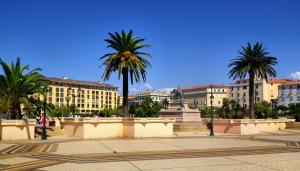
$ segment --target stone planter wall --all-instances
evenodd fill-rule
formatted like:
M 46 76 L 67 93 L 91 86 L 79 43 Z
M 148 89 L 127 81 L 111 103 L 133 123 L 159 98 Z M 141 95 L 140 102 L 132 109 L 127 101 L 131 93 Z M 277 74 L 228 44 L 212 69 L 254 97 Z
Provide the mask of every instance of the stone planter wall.
M 29 119 L 25 120 L 0 120 L 0 140 L 33 140 L 34 138 L 34 132 L 36 121 L 35 119 Z
M 283 130 L 285 129 L 288 122 L 294 122 L 294 120 L 292 119 L 214 119 L 213 123 L 214 129 L 215 132 L 222 133 L 238 134 L 243 135 L 248 135 L 257 134 L 265 132 L 274 132 L 279 130 Z
M 134 138 L 139 137 L 164 137 L 173 136 L 173 120 L 166 119 L 152 118 L 92 118 L 88 119 L 78 118 L 61 118 L 61 126 L 65 134 L 71 137 L 75 137 L 85 139 L 109 138 L 128 137 Z

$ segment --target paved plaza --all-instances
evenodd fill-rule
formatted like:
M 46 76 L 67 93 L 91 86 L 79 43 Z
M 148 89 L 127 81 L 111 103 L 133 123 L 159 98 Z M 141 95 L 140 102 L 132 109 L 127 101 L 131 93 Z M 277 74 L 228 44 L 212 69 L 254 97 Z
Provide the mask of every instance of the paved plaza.
M 170 170 L 184 170 L 188 171 L 193 170 L 254 170 L 258 171 L 263 170 L 297 170 L 300 166 L 300 131 L 296 130 L 286 130 L 276 133 L 267 133 L 259 135 L 251 136 L 223 135 L 218 133 L 215 137 L 208 136 L 208 133 L 175 133 L 175 137 L 169 138 L 120 139 L 109 139 L 87 140 L 56 138 L 52 138 L 44 142 L 39 140 L 33 141 L 13 141 L 15 142 L 3 141 L 0 144 L 0 170 L 47 170 L 51 171 L 64 170 L 68 171 L 79 170 L 118 170 L 122 171 L 127 170 L 147 170 L 151 171 Z

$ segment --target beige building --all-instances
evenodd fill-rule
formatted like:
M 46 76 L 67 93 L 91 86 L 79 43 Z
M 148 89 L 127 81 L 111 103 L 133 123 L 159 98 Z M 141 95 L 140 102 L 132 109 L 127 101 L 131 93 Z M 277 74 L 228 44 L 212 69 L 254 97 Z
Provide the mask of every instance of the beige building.
M 74 105 L 79 109 L 80 113 L 90 113 L 94 111 L 98 111 L 102 110 L 106 108 L 115 108 L 122 104 L 122 96 L 118 96 L 118 88 L 114 86 L 107 84 L 99 82 L 94 82 L 74 80 L 69 79 L 65 77 L 61 79 L 48 77 L 47 78 L 50 82 L 49 90 L 47 94 L 47 104 L 53 104 L 59 106 L 63 105 L 67 106 Z M 40 98 L 43 99 L 43 97 Z
M 183 93 L 184 101 L 189 103 L 192 106 L 194 106 L 202 108 L 211 106 L 211 91 L 212 93 L 214 98 L 213 99 L 213 103 L 212 105 L 216 107 L 221 107 L 223 102 L 224 97 L 225 98 L 228 98 L 228 90 L 226 86 L 224 85 L 199 85 L 201 86 L 197 86 L 185 87 L 181 88 L 181 89 Z
M 259 78 L 256 78 L 255 81 L 254 86 L 255 102 L 257 102 L 266 101 L 273 104 L 277 101 L 278 95 L 278 88 L 281 84 L 285 84 L 293 81 L 286 79 L 275 78 L 267 80 Z M 229 99 L 233 99 L 237 101 L 242 107 L 246 107 L 249 106 L 249 79 L 242 79 L 244 80 L 239 80 L 234 83 L 228 85 L 229 91 Z

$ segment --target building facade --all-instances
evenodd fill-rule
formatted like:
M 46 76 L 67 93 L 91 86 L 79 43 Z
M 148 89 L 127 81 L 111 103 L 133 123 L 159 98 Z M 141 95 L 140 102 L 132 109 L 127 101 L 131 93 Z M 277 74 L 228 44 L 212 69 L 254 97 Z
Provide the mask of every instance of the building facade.
M 224 85 L 199 85 L 201 86 L 197 86 L 185 87 L 181 88 L 181 89 L 183 93 L 184 101 L 188 103 L 192 106 L 202 108 L 211 106 L 211 91 L 213 95 L 213 101 L 212 106 L 217 107 L 221 107 L 223 102 L 224 97 L 225 98 L 228 98 L 228 90 L 226 86 Z
M 278 105 L 282 105 L 287 106 L 290 104 L 295 103 L 300 103 L 300 82 L 290 82 L 292 83 L 283 84 L 279 86 L 279 90 Z
M 100 111 L 106 108 L 115 108 L 122 104 L 122 97 L 118 95 L 118 88 L 114 86 L 107 84 L 99 82 L 93 82 L 85 81 L 73 80 L 66 78 L 61 79 L 57 78 L 46 77 L 46 79 L 50 81 L 49 89 L 47 94 L 47 98 L 46 103 L 61 106 L 63 105 L 68 106 L 75 105 L 79 110 L 80 113 L 90 113 L 96 111 Z M 43 99 L 43 97 L 40 98 Z
M 162 92 L 153 90 L 146 90 L 148 91 L 140 92 L 136 93 L 134 103 L 139 103 L 143 101 L 146 97 L 150 97 L 154 102 L 161 102 L 164 98 L 168 99 L 168 101 L 170 101 L 170 97 L 166 92 Z
M 278 88 L 280 85 L 292 82 L 291 80 L 285 79 L 275 78 L 267 80 L 259 78 L 256 78 L 254 84 L 254 90 L 255 98 L 254 96 L 255 103 L 257 102 L 266 101 L 270 103 L 275 104 L 277 100 L 278 96 Z M 243 80 L 238 80 L 234 83 L 228 85 L 229 91 L 229 95 L 228 95 L 230 100 L 236 100 L 242 107 L 247 108 L 249 105 L 249 79 L 241 79 Z

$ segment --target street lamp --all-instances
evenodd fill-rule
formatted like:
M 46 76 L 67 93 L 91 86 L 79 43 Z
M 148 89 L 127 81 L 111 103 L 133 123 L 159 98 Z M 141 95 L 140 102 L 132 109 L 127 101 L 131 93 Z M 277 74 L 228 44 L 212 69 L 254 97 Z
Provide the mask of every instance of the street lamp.
M 44 107 L 43 111 L 44 109 L 42 124 L 43 124 L 42 129 L 42 133 L 41 138 L 42 140 L 46 140 L 47 139 L 46 126 L 46 107 L 47 93 L 48 91 L 46 86 L 44 89 L 44 102 L 43 107 Z
M 211 102 L 211 121 L 210 132 L 210 136 L 214 136 L 213 123 L 213 100 L 214 98 L 212 90 L 213 92 L 213 85 L 211 85 L 211 94 L 210 98 Z

